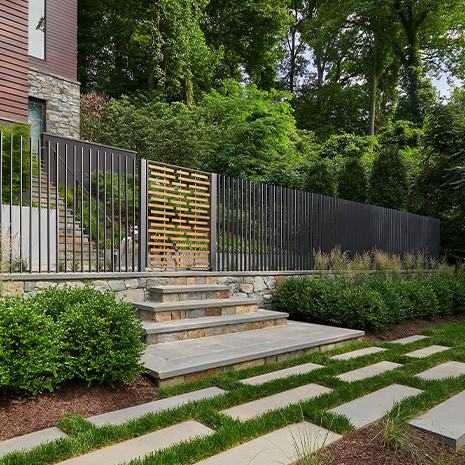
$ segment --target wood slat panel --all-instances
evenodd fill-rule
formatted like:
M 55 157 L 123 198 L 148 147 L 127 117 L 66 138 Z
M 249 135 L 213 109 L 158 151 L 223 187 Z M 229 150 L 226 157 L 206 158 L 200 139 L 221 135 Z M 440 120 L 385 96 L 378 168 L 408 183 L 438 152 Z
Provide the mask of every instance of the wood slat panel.
M 151 162 L 148 166 L 148 190 L 149 226 L 148 230 L 149 238 L 148 243 L 149 251 L 148 256 L 149 266 L 153 268 L 177 269 L 194 268 L 204 269 L 210 266 L 209 246 L 210 242 L 210 177 L 202 173 L 186 169 L 167 166 Z

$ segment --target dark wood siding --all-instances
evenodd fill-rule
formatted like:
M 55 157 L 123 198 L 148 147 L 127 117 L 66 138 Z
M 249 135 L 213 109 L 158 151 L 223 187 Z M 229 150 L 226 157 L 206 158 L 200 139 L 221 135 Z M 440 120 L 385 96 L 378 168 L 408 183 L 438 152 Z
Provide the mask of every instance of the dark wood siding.
M 0 119 L 23 122 L 27 122 L 28 118 L 28 0 L 1 0 L 2 6 L 0 10 Z
M 33 57 L 29 57 L 29 62 L 32 68 L 48 73 L 67 78 L 73 80 L 77 80 L 77 0 L 46 0 L 46 28 L 45 51 L 45 60 L 41 60 Z

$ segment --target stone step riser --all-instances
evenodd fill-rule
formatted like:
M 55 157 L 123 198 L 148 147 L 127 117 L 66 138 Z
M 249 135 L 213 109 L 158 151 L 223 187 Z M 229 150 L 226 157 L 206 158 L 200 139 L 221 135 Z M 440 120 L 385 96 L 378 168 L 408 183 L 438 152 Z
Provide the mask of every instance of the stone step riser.
M 231 297 L 231 293 L 229 290 L 225 291 L 211 291 L 205 292 L 199 291 L 184 293 L 171 293 L 169 294 L 158 291 L 152 289 L 150 292 L 150 300 L 154 302 L 161 303 L 171 303 L 192 300 L 219 299 L 227 299 Z
M 170 333 L 160 334 L 150 334 L 145 336 L 145 342 L 148 344 L 155 344 L 181 341 L 191 339 L 196 339 L 206 337 L 249 331 L 278 326 L 283 326 L 287 324 L 287 318 L 283 318 L 281 319 L 234 324 L 230 324 L 222 326 L 218 326 L 209 328 L 203 328 L 184 331 L 178 331 Z
M 174 310 L 167 311 L 155 312 L 149 310 L 137 309 L 137 314 L 140 319 L 143 320 L 158 322 L 163 322 L 175 320 L 198 318 L 242 314 L 256 312 L 258 308 L 258 304 L 254 303 L 249 304 L 245 303 L 244 304 L 231 306 L 207 308 Z

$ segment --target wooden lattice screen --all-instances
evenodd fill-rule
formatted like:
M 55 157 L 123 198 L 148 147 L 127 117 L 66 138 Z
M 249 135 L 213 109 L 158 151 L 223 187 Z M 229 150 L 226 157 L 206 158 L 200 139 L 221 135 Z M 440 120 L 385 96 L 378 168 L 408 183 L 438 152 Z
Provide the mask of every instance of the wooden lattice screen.
M 154 269 L 191 269 L 195 268 L 208 269 L 210 265 L 210 206 L 211 180 L 209 175 L 191 170 L 149 162 L 148 167 L 148 242 L 148 267 Z

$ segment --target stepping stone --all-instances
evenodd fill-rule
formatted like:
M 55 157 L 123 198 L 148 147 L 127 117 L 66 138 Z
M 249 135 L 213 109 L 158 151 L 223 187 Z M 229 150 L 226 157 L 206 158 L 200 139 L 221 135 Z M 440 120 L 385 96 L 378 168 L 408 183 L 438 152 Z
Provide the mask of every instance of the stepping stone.
M 259 385 L 275 380 L 285 378 L 296 375 L 306 374 L 317 369 L 323 368 L 323 366 L 321 365 L 310 363 L 300 365 L 277 371 L 268 373 L 261 375 L 242 380 L 241 383 L 249 385 Z
M 434 434 L 440 438 L 451 447 L 458 451 L 465 446 L 465 390 L 457 395 L 440 404 L 423 415 L 411 421 L 409 424 L 419 429 Z
M 91 452 L 85 455 L 73 458 L 60 463 L 59 465 L 117 465 L 129 462 L 136 459 L 142 459 L 148 455 L 158 451 L 172 446 L 178 443 L 191 440 L 197 437 L 206 437 L 214 432 L 205 426 L 195 421 L 188 421 L 170 427 L 107 447 Z
M 402 385 L 394 384 L 374 392 L 330 410 L 331 413 L 345 416 L 357 429 L 364 427 L 383 418 L 397 403 L 405 399 L 422 393 L 423 391 Z
M 418 335 L 415 335 L 407 337 L 391 341 L 389 341 L 390 343 L 395 344 L 405 345 L 420 341 L 428 338 L 428 336 Z
M 224 394 L 224 390 L 214 387 L 188 393 L 131 407 L 87 418 L 87 420 L 97 426 L 110 425 L 118 425 L 138 418 L 148 413 L 157 413 L 169 409 L 176 408 L 190 402 L 212 398 Z
M 261 415 L 271 411 L 281 409 L 297 403 L 311 399 L 320 395 L 331 392 L 331 389 L 315 384 L 310 384 L 286 391 L 247 403 L 225 410 L 220 412 L 237 420 L 244 421 Z
M 312 453 L 340 439 L 341 436 L 322 428 L 307 422 L 298 424 L 294 424 L 268 434 L 200 462 L 196 465 L 285 465 L 293 463 L 303 455 Z
M 337 355 L 330 357 L 330 358 L 334 360 L 343 361 L 361 357 L 386 351 L 387 349 L 382 348 L 378 347 L 369 347 L 367 348 L 361 349 L 346 353 Z
M 353 382 L 373 377 L 389 371 L 391 371 L 402 366 L 401 364 L 384 361 L 358 369 L 348 372 L 342 374 L 336 377 L 339 379 L 346 382 Z
M 440 380 L 450 378 L 454 378 L 459 377 L 465 375 L 465 363 L 453 361 L 451 361 L 439 365 L 425 371 L 416 375 L 419 378 L 425 380 Z
M 427 347 L 405 354 L 405 356 L 412 358 L 426 358 L 435 354 L 450 350 L 450 348 L 448 347 L 436 345 L 432 345 Z
M 13 452 L 18 452 L 24 450 L 29 450 L 41 445 L 67 436 L 62 430 L 56 427 L 46 429 L 42 430 L 0 442 L 0 457 Z

